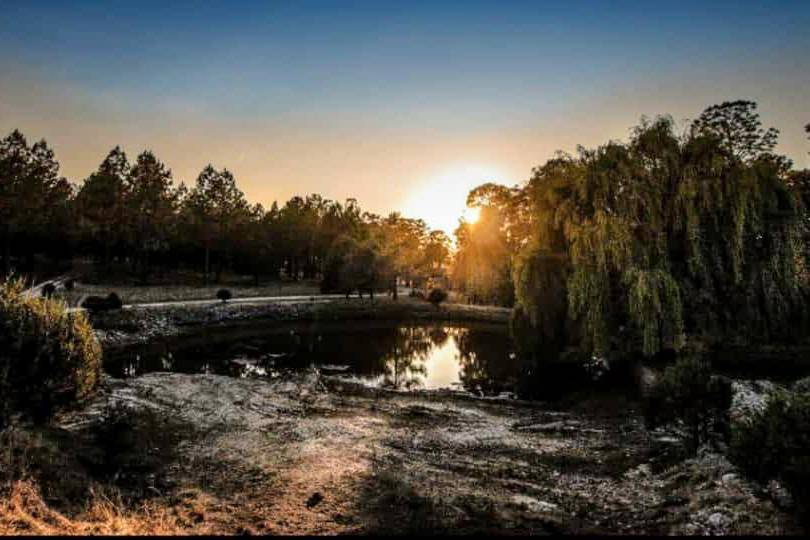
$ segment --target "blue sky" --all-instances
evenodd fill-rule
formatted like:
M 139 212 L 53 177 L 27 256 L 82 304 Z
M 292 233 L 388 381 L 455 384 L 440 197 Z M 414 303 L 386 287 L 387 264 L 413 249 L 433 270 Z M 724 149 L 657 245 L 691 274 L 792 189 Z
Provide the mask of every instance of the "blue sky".
M 758 101 L 764 122 L 782 130 L 781 149 L 802 166 L 809 166 L 802 128 L 810 119 L 810 2 L 306 2 L 19 2 L 5 0 L 0 29 L 0 132 L 18 127 L 33 138 L 45 137 L 55 148 L 66 175 L 76 182 L 91 172 L 109 148 L 119 143 L 132 155 L 149 146 L 173 169 L 178 180 L 190 182 L 208 161 L 231 168 L 250 199 L 268 203 L 295 193 L 316 192 L 339 199 L 354 195 L 369 209 L 417 211 L 423 197 L 457 194 L 485 179 L 518 182 L 555 151 L 624 138 L 642 114 L 670 113 L 678 120 L 696 116 L 705 106 L 727 99 L 747 98 Z M 446 228 L 457 220 L 455 205 L 446 216 L 430 217 Z M 434 194 L 428 187 L 439 179 L 455 186 Z

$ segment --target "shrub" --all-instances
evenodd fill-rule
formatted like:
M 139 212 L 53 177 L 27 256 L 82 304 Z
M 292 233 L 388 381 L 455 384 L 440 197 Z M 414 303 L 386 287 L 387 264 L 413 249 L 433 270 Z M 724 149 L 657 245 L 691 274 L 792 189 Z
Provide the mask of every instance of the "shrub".
M 774 395 L 769 401 L 764 411 L 749 422 L 736 425 L 732 433 L 730 452 L 730 459 L 752 477 L 762 482 L 777 479 L 785 485 L 794 498 L 798 512 L 806 520 L 810 520 L 810 432 L 810 392 L 791 393 L 783 392 Z
M 447 299 L 447 292 L 440 288 L 433 288 L 428 295 L 427 300 L 431 303 L 438 308 L 439 305 Z
M 116 293 L 112 292 L 107 297 L 93 296 L 89 296 L 82 302 L 81 306 L 92 312 L 96 312 L 117 309 L 121 309 L 123 305 L 121 299 Z
M 52 283 L 48 283 L 42 287 L 41 292 L 41 296 L 44 298 L 48 298 L 52 297 L 56 290 L 56 286 Z
M 123 305 L 122 301 L 118 294 L 112 291 L 107 297 L 107 303 L 108 309 L 122 309 Z
M 728 410 L 731 404 L 732 392 L 730 381 L 726 378 L 712 375 L 710 362 L 695 356 L 689 356 L 678 360 L 675 364 L 667 368 L 659 381 L 652 389 L 644 404 L 645 421 L 649 427 L 670 424 L 681 424 L 686 430 L 687 447 L 692 451 L 696 451 L 698 447 L 711 441 L 713 435 L 720 435 L 726 439 L 728 435 Z
M 90 396 L 96 388 L 101 375 L 101 348 L 85 315 L 81 313 L 67 313 L 64 302 L 42 298 L 29 298 L 24 295 L 22 280 L 9 280 L 0 285 L 0 424 L 6 424 L 11 414 L 18 413 L 38 421 L 46 420 L 55 412 Z
M 228 300 L 232 298 L 232 294 L 230 290 L 226 289 L 221 289 L 217 291 L 216 296 L 219 299 L 224 303 Z

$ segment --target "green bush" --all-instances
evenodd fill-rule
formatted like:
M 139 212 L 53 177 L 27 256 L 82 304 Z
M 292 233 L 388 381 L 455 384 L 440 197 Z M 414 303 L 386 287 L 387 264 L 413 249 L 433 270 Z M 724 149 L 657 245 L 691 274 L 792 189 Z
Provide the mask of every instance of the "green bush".
M 717 435 L 728 438 L 728 410 L 731 404 L 732 392 L 730 381 L 726 378 L 712 375 L 710 363 L 700 357 L 690 356 L 679 359 L 674 365 L 667 368 L 660 379 L 652 389 L 645 401 L 645 419 L 648 427 L 670 424 L 680 424 L 685 428 L 688 448 L 692 451 L 696 451 L 698 447 L 709 442 Z
M 96 388 L 101 375 L 101 348 L 84 313 L 68 313 L 63 302 L 45 298 L 34 298 L 23 294 L 22 280 L 10 279 L 0 285 L 0 426 L 7 423 L 11 415 L 19 414 L 38 421 L 46 420 L 55 412 L 90 396 Z
M 442 289 L 437 287 L 432 289 L 428 295 L 427 300 L 435 306 L 437 306 L 443 302 L 447 299 L 447 292 Z
M 732 432 L 730 451 L 730 459 L 752 477 L 763 482 L 776 478 L 791 492 L 800 515 L 806 520 L 810 520 L 810 393 L 805 392 L 791 393 L 784 392 L 775 395 L 770 399 L 764 411 L 749 422 L 738 424 Z

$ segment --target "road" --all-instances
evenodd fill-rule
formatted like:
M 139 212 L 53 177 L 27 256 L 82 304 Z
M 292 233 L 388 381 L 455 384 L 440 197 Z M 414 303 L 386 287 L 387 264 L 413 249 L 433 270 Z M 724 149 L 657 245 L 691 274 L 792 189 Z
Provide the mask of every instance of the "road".
M 258 304 L 275 303 L 318 302 L 327 302 L 345 298 L 345 294 L 316 294 L 312 295 L 292 295 L 245 297 L 239 297 L 228 300 L 227 305 L 237 304 L 254 305 Z M 204 299 L 202 300 L 184 300 L 148 303 L 128 304 L 123 305 L 121 309 L 136 309 L 159 308 L 193 306 L 201 306 L 222 304 L 222 301 L 218 299 Z M 84 308 L 78 307 L 69 307 L 68 312 L 84 311 Z M 403 296 L 407 296 L 407 291 L 405 295 L 401 289 L 398 295 Z M 358 298 L 356 294 L 352 294 L 351 298 Z M 375 295 L 377 296 L 385 296 L 385 293 Z M 369 298 L 365 294 L 363 298 Z

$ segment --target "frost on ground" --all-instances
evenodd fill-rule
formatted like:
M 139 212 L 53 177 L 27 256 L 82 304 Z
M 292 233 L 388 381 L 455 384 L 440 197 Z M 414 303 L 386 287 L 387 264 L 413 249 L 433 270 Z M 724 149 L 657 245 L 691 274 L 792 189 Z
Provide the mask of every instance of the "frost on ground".
M 285 534 L 473 532 L 706 534 L 781 533 L 796 531 L 794 521 L 739 475 L 723 457 L 708 453 L 685 461 L 677 440 L 665 433 L 648 433 L 630 402 L 608 405 L 595 399 L 564 410 L 533 405 L 442 396 L 366 390 L 312 372 L 287 375 L 273 380 L 239 379 L 212 375 L 152 374 L 124 381 L 108 380 L 106 393 L 84 411 L 62 419 L 64 426 L 77 433 L 109 420 L 110 411 L 133 417 L 146 413 L 173 419 L 170 430 L 174 443 L 144 492 L 164 507 L 185 508 L 205 502 L 199 516 L 208 531 Z M 136 461 L 120 471 L 121 478 L 130 478 L 138 471 Z M 133 437 L 151 440 L 148 432 Z

